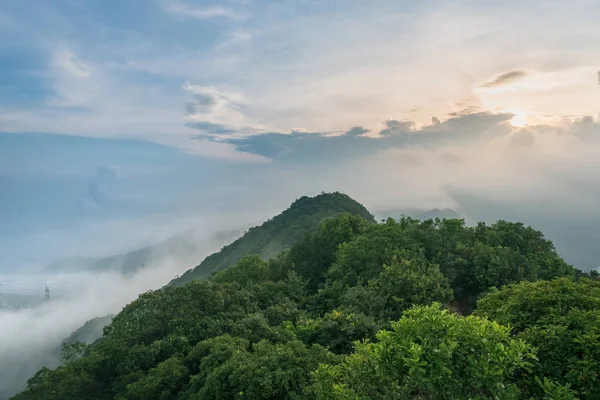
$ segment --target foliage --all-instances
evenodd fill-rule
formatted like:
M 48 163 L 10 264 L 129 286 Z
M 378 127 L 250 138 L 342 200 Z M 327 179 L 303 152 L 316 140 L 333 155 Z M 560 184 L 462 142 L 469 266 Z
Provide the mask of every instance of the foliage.
M 474 308 L 477 297 L 486 292 L 489 288 L 526 280 L 532 281 L 550 277 L 575 275 L 575 271 L 562 260 L 555 251 L 552 243 L 543 238 L 541 233 L 523 225 L 500 221 L 490 226 L 481 223 L 474 227 L 465 227 L 463 220 L 429 220 L 421 222 L 410 218 L 403 218 L 397 221 L 390 219 L 381 224 L 370 224 L 351 240 L 340 245 L 335 260 L 327 271 L 327 280 L 320 294 L 323 304 L 315 304 L 316 311 L 338 306 L 346 288 L 364 284 L 381 273 L 385 265 L 390 265 L 393 261 L 422 257 L 429 263 L 437 265 L 441 273 L 448 279 L 456 300 L 463 312 L 469 312 Z
M 189 376 L 189 372 L 185 367 L 182 359 L 180 355 L 176 355 L 160 363 L 140 379 L 131 384 L 127 385 L 124 399 L 137 400 L 153 399 L 162 400 L 172 399 L 186 383 Z
M 208 257 L 197 266 L 171 282 L 171 285 L 180 286 L 191 281 L 210 277 L 214 273 L 233 265 L 245 255 L 257 254 L 263 259 L 273 258 L 283 251 L 288 249 L 306 234 L 318 228 L 321 222 L 327 218 L 346 213 L 362 217 L 365 221 L 374 222 L 373 216 L 361 205 L 347 195 L 336 192 L 334 193 L 326 193 L 310 198 L 305 196 L 298 199 L 285 211 L 260 225 L 249 229 L 243 236 L 224 248 Z
M 478 302 L 477 314 L 487 316 L 512 327 L 516 336 L 531 343 L 538 348 L 539 361 L 534 364 L 535 375 L 543 376 L 570 387 L 583 399 L 596 399 L 600 397 L 600 281 L 588 279 L 572 280 L 564 278 L 551 281 L 525 282 L 505 287 L 488 295 Z M 533 380 L 525 381 L 527 389 L 535 395 L 539 395 L 540 388 Z
M 364 231 L 369 225 L 366 220 L 359 215 L 343 214 L 338 217 L 325 220 L 315 232 L 307 235 L 293 246 L 287 255 L 286 262 L 301 276 L 307 280 L 307 288 L 313 293 L 324 282 L 326 272 L 330 265 L 334 263 L 336 256 L 338 247 L 342 244 L 351 241 L 355 236 Z
M 307 318 L 299 321 L 297 325 L 291 328 L 297 336 L 307 343 L 317 343 L 327 347 L 333 352 L 339 354 L 348 353 L 352 351 L 354 341 L 366 338 L 373 338 L 379 326 L 373 318 L 366 316 L 362 313 L 352 313 L 335 309 L 326 314 L 321 318 Z
M 272 344 L 267 341 L 262 341 L 254 345 L 251 352 L 237 352 L 226 362 L 209 374 L 203 387 L 197 394 L 189 397 L 191 399 L 216 399 L 239 398 L 262 399 L 296 399 L 300 397 L 310 380 L 311 373 L 322 363 L 335 361 L 335 357 L 325 349 L 317 344 L 307 348 L 302 342 L 293 341 L 283 344 Z
M 421 256 L 413 256 L 401 260 L 393 259 L 390 265 L 384 265 L 380 274 L 375 278 L 370 280 L 366 286 L 359 285 L 348 289 L 342 299 L 342 307 L 362 312 L 366 315 L 374 317 L 381 321 L 396 320 L 401 316 L 404 310 L 415 304 L 430 304 L 434 302 L 447 302 L 451 300 L 453 295 L 447 279 L 441 273 L 437 265 L 431 264 Z
M 378 333 L 376 343 L 362 342 L 356 344 L 355 352 L 347 357 L 339 366 L 321 366 L 316 373 L 315 391 L 319 399 L 348 399 L 352 398 L 385 399 L 410 399 L 414 398 L 445 399 L 463 398 L 480 399 L 488 398 L 509 399 L 519 399 L 519 391 L 514 382 L 519 372 L 527 371 L 535 357 L 531 346 L 520 340 L 511 339 L 509 329 L 491 321 L 472 316 L 464 318 L 439 309 L 439 303 L 431 306 L 418 306 L 409 310 L 399 321 L 392 323 L 392 331 L 383 330 Z
M 208 258 L 181 279 L 159 290 L 145 292 L 129 304 L 104 328 L 102 337 L 87 346 L 66 343 L 64 365 L 53 370 L 43 369 L 30 379 L 27 389 L 16 400 L 111 399 L 228 399 L 399 398 L 481 398 L 514 399 L 526 396 L 551 399 L 598 398 L 599 284 L 568 266 L 541 233 L 521 224 L 502 221 L 489 225 L 466 226 L 462 220 L 388 220 L 376 225 L 365 208 L 346 196 L 338 193 L 298 199 L 289 209 Z M 451 308 L 465 315 L 472 312 L 481 297 L 476 316 L 461 317 L 439 308 Z
M 243 284 L 259 283 L 267 280 L 268 276 L 267 263 L 261 259 L 258 255 L 248 255 L 239 260 L 236 264 L 215 274 L 213 281 L 221 283 L 230 282 L 237 282 Z
M 80 358 L 84 355 L 88 347 L 86 343 L 79 341 L 74 341 L 70 343 L 63 343 L 61 347 L 61 354 L 60 358 L 62 363 L 65 364 L 71 362 Z

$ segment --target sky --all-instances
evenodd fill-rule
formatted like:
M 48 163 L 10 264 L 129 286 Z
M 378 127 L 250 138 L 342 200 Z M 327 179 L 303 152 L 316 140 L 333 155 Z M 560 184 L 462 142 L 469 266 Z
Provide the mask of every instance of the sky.
M 299 196 L 334 190 L 344 191 L 374 210 L 398 207 L 452 207 L 471 220 L 517 219 L 545 231 L 568 261 L 587 269 L 600 265 L 600 253 L 592 237 L 600 237 L 599 185 L 600 152 L 600 2 L 592 0 L 483 2 L 479 1 L 237 0 L 209 1 L 3 0 L 0 9 L 0 270 L 36 267 L 66 256 L 112 254 L 169 237 L 210 215 L 246 221 L 279 212 Z

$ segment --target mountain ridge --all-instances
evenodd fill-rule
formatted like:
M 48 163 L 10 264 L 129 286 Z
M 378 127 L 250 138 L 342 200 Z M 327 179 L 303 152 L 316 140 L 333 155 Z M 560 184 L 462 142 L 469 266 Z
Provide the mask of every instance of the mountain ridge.
M 179 286 L 196 279 L 203 279 L 237 262 L 244 256 L 250 254 L 257 254 L 264 260 L 275 257 L 283 251 L 288 249 L 305 234 L 315 230 L 324 219 L 343 213 L 358 215 L 370 222 L 375 222 L 373 215 L 362 205 L 347 195 L 337 192 L 328 193 L 324 192 L 314 197 L 303 196 L 297 199 L 284 211 L 260 225 L 251 228 L 240 238 L 204 259 L 200 264 L 171 281 L 169 285 Z
M 119 312 L 102 331 L 102 337 L 90 345 L 76 341 L 63 347 L 60 366 L 54 369 L 42 368 L 13 400 L 114 399 L 229 399 L 240 398 L 275 400 L 370 398 L 381 390 L 380 399 L 395 397 L 400 390 L 403 398 L 476 398 L 501 397 L 507 390 L 516 395 L 510 399 L 541 398 L 577 399 L 572 393 L 589 393 L 582 400 L 597 398 L 600 387 L 595 381 L 585 379 L 587 370 L 576 365 L 589 365 L 598 372 L 595 335 L 600 319 L 600 282 L 597 275 L 579 272 L 563 261 L 543 233 L 518 222 L 500 221 L 469 226 L 461 219 L 428 219 L 423 222 L 407 216 L 376 223 L 363 206 L 343 194 L 336 193 L 297 199 L 288 209 L 261 225 L 250 229 L 244 236 L 202 262 L 203 269 L 189 272 L 191 281 L 183 285 L 172 284 L 142 294 Z M 566 332 L 559 341 L 511 330 L 517 320 L 521 329 L 531 327 L 534 332 Z M 97 332 L 108 318 L 91 320 L 71 337 Z M 569 318 L 583 322 L 564 326 L 564 304 L 570 304 Z M 453 299 L 464 305 L 459 314 L 452 311 Z M 233 264 L 227 264 L 244 252 L 243 257 Z M 399 379 L 413 384 L 400 386 Z M 275 258 L 270 253 L 282 248 Z

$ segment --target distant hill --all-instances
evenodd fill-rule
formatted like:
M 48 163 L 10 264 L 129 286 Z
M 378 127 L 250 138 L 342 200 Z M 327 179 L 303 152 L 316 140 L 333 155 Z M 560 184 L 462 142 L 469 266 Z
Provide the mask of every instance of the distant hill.
M 438 208 L 429 209 L 409 208 L 393 208 L 391 209 L 385 209 L 374 213 L 378 220 L 390 218 L 398 219 L 403 216 L 423 220 L 439 218 L 440 219 L 449 219 L 462 218 L 460 214 L 454 210 L 449 208 L 440 209 Z
M 235 263 L 245 255 L 252 254 L 257 254 L 264 259 L 269 259 L 290 248 L 295 242 L 306 234 L 316 229 L 325 218 L 332 217 L 341 213 L 348 213 L 361 216 L 371 222 L 375 222 L 374 218 L 365 207 L 345 194 L 336 193 L 324 193 L 314 197 L 302 197 L 293 202 L 290 207 L 278 215 L 260 225 L 249 229 L 242 237 L 208 257 L 199 265 L 170 282 L 170 285 L 179 286 L 191 281 L 209 277 L 215 272 L 223 269 Z
M 541 232 L 523 224 L 501 220 L 489 225 L 484 223 L 470 226 L 459 220 L 387 220 L 377 225 L 366 209 L 348 197 L 335 193 L 298 199 L 286 211 L 254 228 L 186 274 L 187 285 L 182 278 L 161 289 L 144 292 L 116 315 L 104 329 L 102 338 L 88 346 L 63 346 L 59 367 L 34 354 L 19 376 L 33 376 L 24 391 L 12 400 L 119 399 L 303 399 L 414 398 L 496 398 L 500 397 L 574 399 L 573 393 L 592 394 L 581 399 L 600 399 L 598 381 L 587 377 L 598 375 L 597 333 L 600 320 L 600 282 L 597 275 L 586 275 L 568 265 Z M 93 341 L 107 319 L 91 320 L 67 339 Z M 15 380 L 0 373 L 0 399 L 4 383 Z M 15 363 L 2 357 L 9 373 Z M 44 364 L 54 369 L 31 371 Z M 264 262 L 282 248 L 285 252 Z
M 193 258 L 198 252 L 202 248 L 198 246 L 197 240 L 193 232 L 184 232 L 159 243 L 129 252 L 101 258 L 77 257 L 71 257 L 53 263 L 47 266 L 47 269 L 54 271 L 115 271 L 123 273 L 125 275 L 132 275 L 149 265 L 170 257 L 179 258 Z M 240 231 L 225 231 L 216 234 L 212 239 L 217 243 L 228 242 L 240 236 Z
M 89 344 L 93 343 L 102 336 L 103 328 L 110 323 L 114 315 L 108 315 L 106 316 L 94 318 L 88 321 L 82 326 L 71 334 L 68 338 L 62 342 L 66 344 L 70 344 L 76 341 L 84 342 Z
M 416 217 L 418 219 L 423 220 L 439 218 L 440 219 L 449 219 L 462 218 L 455 210 L 449 208 L 441 209 L 435 208 L 424 212 Z
M 45 299 L 41 296 L 28 295 L 24 294 L 10 293 L 0 293 L 0 309 L 11 309 L 25 307 L 29 307 L 37 305 L 43 302 Z

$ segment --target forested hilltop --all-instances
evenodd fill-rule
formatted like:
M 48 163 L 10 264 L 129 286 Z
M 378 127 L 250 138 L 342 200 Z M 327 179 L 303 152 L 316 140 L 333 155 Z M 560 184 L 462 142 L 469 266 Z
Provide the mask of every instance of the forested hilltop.
M 237 262 L 244 256 L 250 254 L 256 254 L 265 260 L 275 257 L 283 251 L 288 249 L 305 234 L 315 230 L 324 219 L 342 213 L 348 213 L 360 216 L 370 222 L 374 222 L 373 217 L 365 207 L 346 195 L 337 192 L 333 193 L 323 193 L 314 197 L 302 197 L 297 200 L 285 211 L 260 225 L 249 229 L 242 237 L 208 257 L 200 264 L 194 268 L 189 270 L 180 277 L 174 280 L 169 284 L 177 286 L 195 280 L 209 277 L 215 272 L 223 269 Z
M 41 369 L 29 382 L 26 390 L 12 399 L 128 399 L 292 399 L 599 399 L 600 393 L 600 282 L 596 274 L 584 274 L 565 263 L 542 233 L 519 223 L 500 221 L 492 225 L 466 226 L 460 219 L 420 220 L 405 218 L 377 223 L 349 197 L 337 193 L 297 200 L 287 211 L 256 229 L 256 245 L 222 250 L 216 261 L 204 262 L 186 276 L 184 286 L 174 285 L 143 294 L 117 314 L 97 342 L 88 346 L 76 341 L 64 348 L 64 365 L 53 370 Z M 354 207 L 344 213 L 319 208 L 338 203 L 342 198 Z M 295 221 L 307 212 L 306 224 L 287 226 L 286 221 Z M 332 213 L 313 228 L 316 217 Z M 274 249 L 288 249 L 275 256 Z

